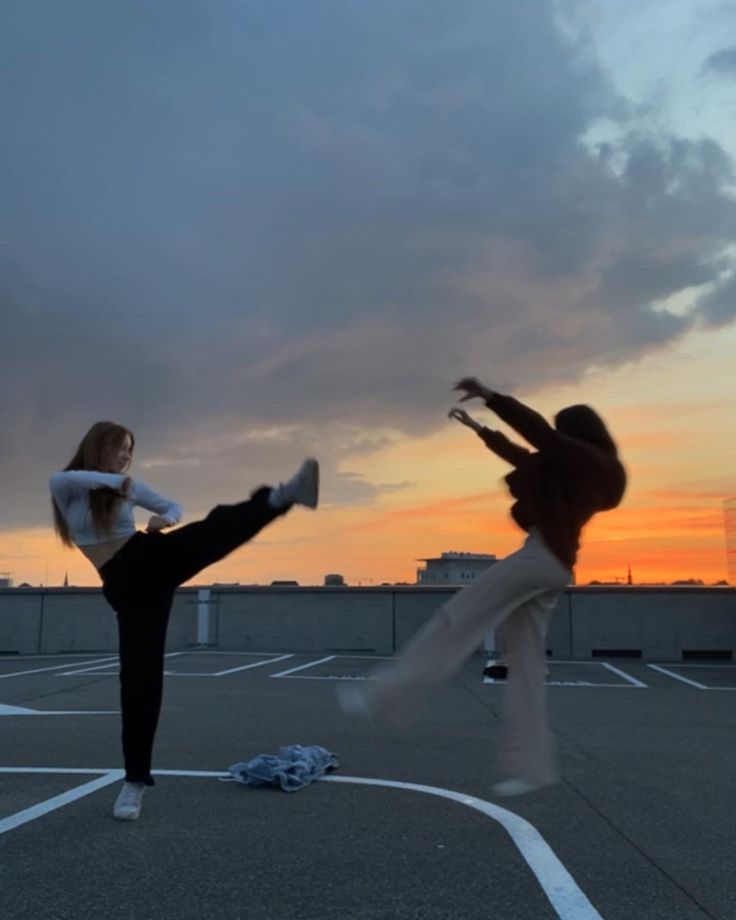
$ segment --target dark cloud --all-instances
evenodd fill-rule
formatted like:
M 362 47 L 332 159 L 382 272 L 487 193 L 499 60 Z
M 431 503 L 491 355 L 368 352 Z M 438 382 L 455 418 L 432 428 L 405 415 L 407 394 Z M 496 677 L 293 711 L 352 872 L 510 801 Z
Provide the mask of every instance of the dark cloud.
M 710 55 L 703 64 L 703 70 L 721 76 L 736 78 L 736 48 L 732 47 L 721 50 Z
M 145 472 L 157 485 L 201 508 L 262 479 L 284 476 L 303 452 L 319 455 L 340 499 L 369 500 L 381 487 L 344 472 L 360 451 L 444 424 L 451 383 L 464 372 L 484 374 L 501 389 L 572 379 L 593 364 L 625 361 L 682 335 L 695 325 L 729 322 L 727 252 L 736 237 L 731 163 L 716 142 L 645 134 L 597 64 L 584 40 L 558 30 L 552 1 L 444 3 L 440 0 L 351 4 L 336 1 L 235 4 L 202 0 L 115 3 L 5 0 L 0 18 L 3 208 L 0 218 L 0 259 L 3 359 L 0 369 L 0 493 L 7 527 L 41 521 L 46 511 L 42 487 L 49 469 L 63 465 L 86 428 L 96 418 L 114 417 L 135 428 Z M 617 123 L 619 141 L 594 148 L 584 139 L 601 118 Z M 709 293 L 685 313 L 667 309 L 668 298 L 691 289 Z

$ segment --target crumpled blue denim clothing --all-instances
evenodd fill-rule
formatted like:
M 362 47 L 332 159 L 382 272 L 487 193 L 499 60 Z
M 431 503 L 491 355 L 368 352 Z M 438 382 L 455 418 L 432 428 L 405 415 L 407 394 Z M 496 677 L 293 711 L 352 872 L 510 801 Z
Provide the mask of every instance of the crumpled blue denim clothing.
M 290 792 L 297 791 L 313 781 L 327 771 L 335 769 L 340 765 L 338 759 L 334 754 L 319 746 L 288 745 L 280 748 L 277 756 L 273 755 L 261 754 L 246 762 L 240 762 L 230 766 L 229 771 L 233 779 L 245 785 L 258 786 L 280 786 L 285 791 Z

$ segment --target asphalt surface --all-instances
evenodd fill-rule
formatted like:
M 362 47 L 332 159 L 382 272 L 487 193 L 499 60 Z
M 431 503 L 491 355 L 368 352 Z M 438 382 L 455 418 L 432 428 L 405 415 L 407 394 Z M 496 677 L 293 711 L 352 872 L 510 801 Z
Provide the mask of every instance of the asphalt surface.
M 120 823 L 110 817 L 118 781 L 46 812 L 43 803 L 120 769 L 116 662 L 106 655 L 0 658 L 0 832 L 0 911 L 4 920 L 140 919 L 215 920 L 556 920 L 736 920 L 736 837 L 733 815 L 736 750 L 736 665 L 663 664 L 668 674 L 637 661 L 611 660 L 614 671 L 600 663 L 551 663 L 550 706 L 564 777 L 555 787 L 512 799 L 493 799 L 491 770 L 502 686 L 482 682 L 479 656 L 437 695 L 421 721 L 405 734 L 376 729 L 342 715 L 334 700 L 337 681 L 364 678 L 376 663 L 371 659 L 298 654 L 276 661 L 287 649 L 269 655 L 187 651 L 170 657 L 154 768 L 186 775 L 162 775 L 146 796 L 139 821 Z M 232 764 L 289 744 L 320 744 L 341 758 L 336 773 L 295 793 L 246 787 L 218 779 Z M 345 781 L 350 778 L 431 786 L 434 791 Z M 28 820 L 8 828 L 8 819 L 23 813 Z

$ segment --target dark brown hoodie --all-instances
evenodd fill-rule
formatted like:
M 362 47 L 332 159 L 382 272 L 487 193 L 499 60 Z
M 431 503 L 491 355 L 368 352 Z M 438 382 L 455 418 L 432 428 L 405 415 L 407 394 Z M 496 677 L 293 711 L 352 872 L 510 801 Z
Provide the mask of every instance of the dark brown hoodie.
M 484 428 L 479 435 L 492 451 L 515 467 L 505 478 L 511 494 L 516 500 L 510 512 L 513 518 L 525 532 L 536 527 L 551 551 L 567 567 L 572 568 L 576 561 L 582 528 L 596 512 L 614 508 L 621 502 L 626 486 L 626 473 L 614 449 L 607 450 L 557 431 L 538 413 L 512 397 L 495 393 L 487 401 L 487 406 L 538 450 L 533 452 L 512 442 L 500 432 Z

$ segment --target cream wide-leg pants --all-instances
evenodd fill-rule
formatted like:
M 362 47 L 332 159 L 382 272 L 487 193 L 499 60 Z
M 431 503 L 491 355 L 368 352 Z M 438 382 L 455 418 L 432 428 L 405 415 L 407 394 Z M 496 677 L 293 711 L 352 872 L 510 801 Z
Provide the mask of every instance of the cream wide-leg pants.
M 546 706 L 546 658 L 545 641 L 549 620 L 560 593 L 571 582 L 571 572 L 553 555 L 537 531 L 532 531 L 520 549 L 492 566 L 471 585 L 455 594 L 410 641 L 396 660 L 375 672 L 376 681 L 365 684 L 363 701 L 369 714 L 396 726 L 404 726 L 412 720 L 432 690 L 452 676 L 481 643 L 485 634 L 503 623 L 509 671 L 504 697 L 498 765 L 502 777 L 522 779 L 535 785 L 545 785 L 557 779 L 551 731 L 548 722 Z

